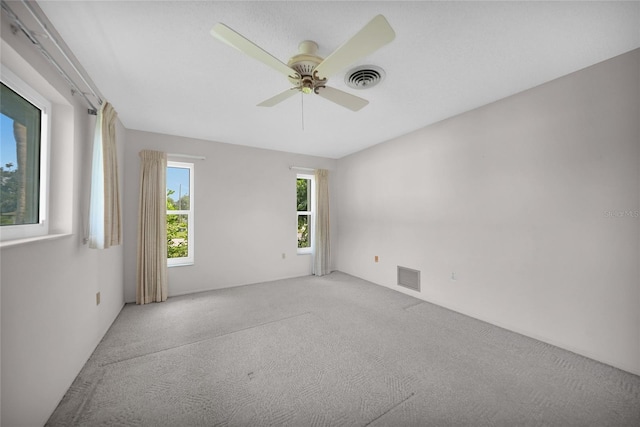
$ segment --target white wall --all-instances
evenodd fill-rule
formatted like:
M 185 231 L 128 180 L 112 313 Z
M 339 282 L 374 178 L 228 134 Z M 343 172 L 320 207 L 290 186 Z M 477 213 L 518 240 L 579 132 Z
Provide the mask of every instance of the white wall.
M 127 134 L 127 146 L 125 150 L 125 172 L 128 180 L 124 195 L 125 217 L 125 299 L 129 302 L 135 301 L 139 158 L 138 153 L 144 149 L 152 149 L 166 152 L 204 156 L 207 160 L 195 160 L 195 192 L 194 196 L 195 218 L 195 265 L 169 268 L 169 296 L 311 274 L 310 255 L 297 255 L 296 220 L 295 204 L 296 194 L 295 180 L 296 172 L 289 169 L 289 165 L 329 169 L 332 184 L 336 160 L 299 155 L 214 142 L 129 130 Z M 334 231 L 332 238 L 335 245 L 337 237 Z M 187 159 L 173 158 L 178 161 L 191 161 Z M 331 203 L 332 215 L 336 204 Z
M 576 352 L 640 375 L 640 218 L 640 51 L 637 50 L 350 156 L 338 161 L 339 257 L 336 267 L 340 270 Z M 421 270 L 421 294 L 396 286 L 396 265 Z M 380 256 L 380 263 L 374 263 L 374 255 Z
M 51 225 L 55 232 L 67 233 L 67 237 L 2 248 L 0 252 L 1 262 L 1 423 L 8 427 L 44 425 L 72 382 L 123 306 L 123 247 L 117 247 L 102 251 L 90 250 L 83 243 L 83 216 L 88 194 L 91 135 L 95 118 L 87 114 L 87 106 L 82 99 L 72 97 L 68 86 L 20 32 L 14 36 L 3 12 L 2 17 L 2 67 L 8 67 L 28 83 L 43 92 L 53 101 L 52 148 L 52 212 L 55 218 Z M 122 164 L 125 133 L 123 126 L 118 126 L 118 160 Z M 101 291 L 101 304 L 96 306 L 96 294 Z

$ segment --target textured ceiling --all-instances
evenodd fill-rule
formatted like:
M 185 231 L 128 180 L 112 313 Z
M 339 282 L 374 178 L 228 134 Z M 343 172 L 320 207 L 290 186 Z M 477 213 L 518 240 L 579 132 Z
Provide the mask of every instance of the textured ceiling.
M 285 2 L 89 1 L 40 1 L 39 5 L 107 100 L 113 104 L 126 128 L 329 157 L 338 158 L 425 126 L 538 85 L 628 51 L 640 46 L 640 2 L 355 2 L 289 1 Z M 374 64 L 386 70 L 386 79 L 374 88 L 356 91 L 343 84 L 346 69 L 330 78 L 329 85 L 370 100 L 370 104 L 356 113 L 314 95 L 297 95 L 272 108 L 256 107 L 258 103 L 290 87 L 286 77 L 213 38 L 209 32 L 214 23 L 223 22 L 286 63 L 302 40 L 315 40 L 324 58 L 378 14 L 383 14 L 397 33 L 395 41 L 353 65 Z

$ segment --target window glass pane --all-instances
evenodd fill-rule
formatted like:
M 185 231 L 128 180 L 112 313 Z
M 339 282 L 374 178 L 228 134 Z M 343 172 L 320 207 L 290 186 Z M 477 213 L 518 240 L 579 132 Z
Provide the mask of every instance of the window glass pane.
M 188 256 L 188 214 L 167 214 L 167 258 L 182 258 Z
M 190 190 L 189 186 L 190 178 L 189 174 L 190 172 L 189 168 L 172 167 L 167 167 L 167 210 L 189 210 L 190 198 Z
M 0 99 L 0 225 L 35 224 L 39 222 L 40 180 L 40 139 L 41 111 L 2 83 Z
M 310 180 L 301 178 L 297 178 L 297 211 L 306 211 L 310 210 Z
M 297 232 L 298 244 L 298 248 L 306 248 L 310 247 L 310 229 L 309 229 L 311 221 L 310 218 L 312 217 L 309 215 L 298 215 L 298 228 Z

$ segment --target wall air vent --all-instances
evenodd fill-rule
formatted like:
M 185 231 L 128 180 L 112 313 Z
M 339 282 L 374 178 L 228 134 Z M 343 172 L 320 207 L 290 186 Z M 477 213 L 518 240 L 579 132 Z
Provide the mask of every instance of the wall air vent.
M 420 291 L 420 271 L 411 269 L 404 267 L 398 266 L 397 271 L 398 285 L 402 286 L 415 291 Z
M 363 66 L 359 66 L 348 71 L 345 77 L 345 82 L 348 87 L 355 89 L 367 89 L 375 86 L 381 82 L 385 75 L 385 73 L 383 69 L 379 67 L 371 65 L 365 65 Z

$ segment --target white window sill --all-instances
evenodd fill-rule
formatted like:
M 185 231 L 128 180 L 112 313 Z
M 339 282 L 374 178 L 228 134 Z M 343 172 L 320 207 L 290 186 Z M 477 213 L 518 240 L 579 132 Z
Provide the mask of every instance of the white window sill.
M 168 264 L 167 267 L 170 268 L 176 267 L 193 266 L 195 262 L 191 261 L 189 262 L 180 263 L 172 264 Z
M 298 249 L 297 254 L 298 255 L 311 255 L 312 253 L 312 249 L 310 248 L 306 248 L 302 249 Z
M 58 239 L 73 235 L 70 233 L 63 233 L 61 234 L 51 234 L 40 236 L 25 238 L 16 239 L 4 241 L 0 242 L 0 248 L 22 245 L 30 243 L 35 242 Z

